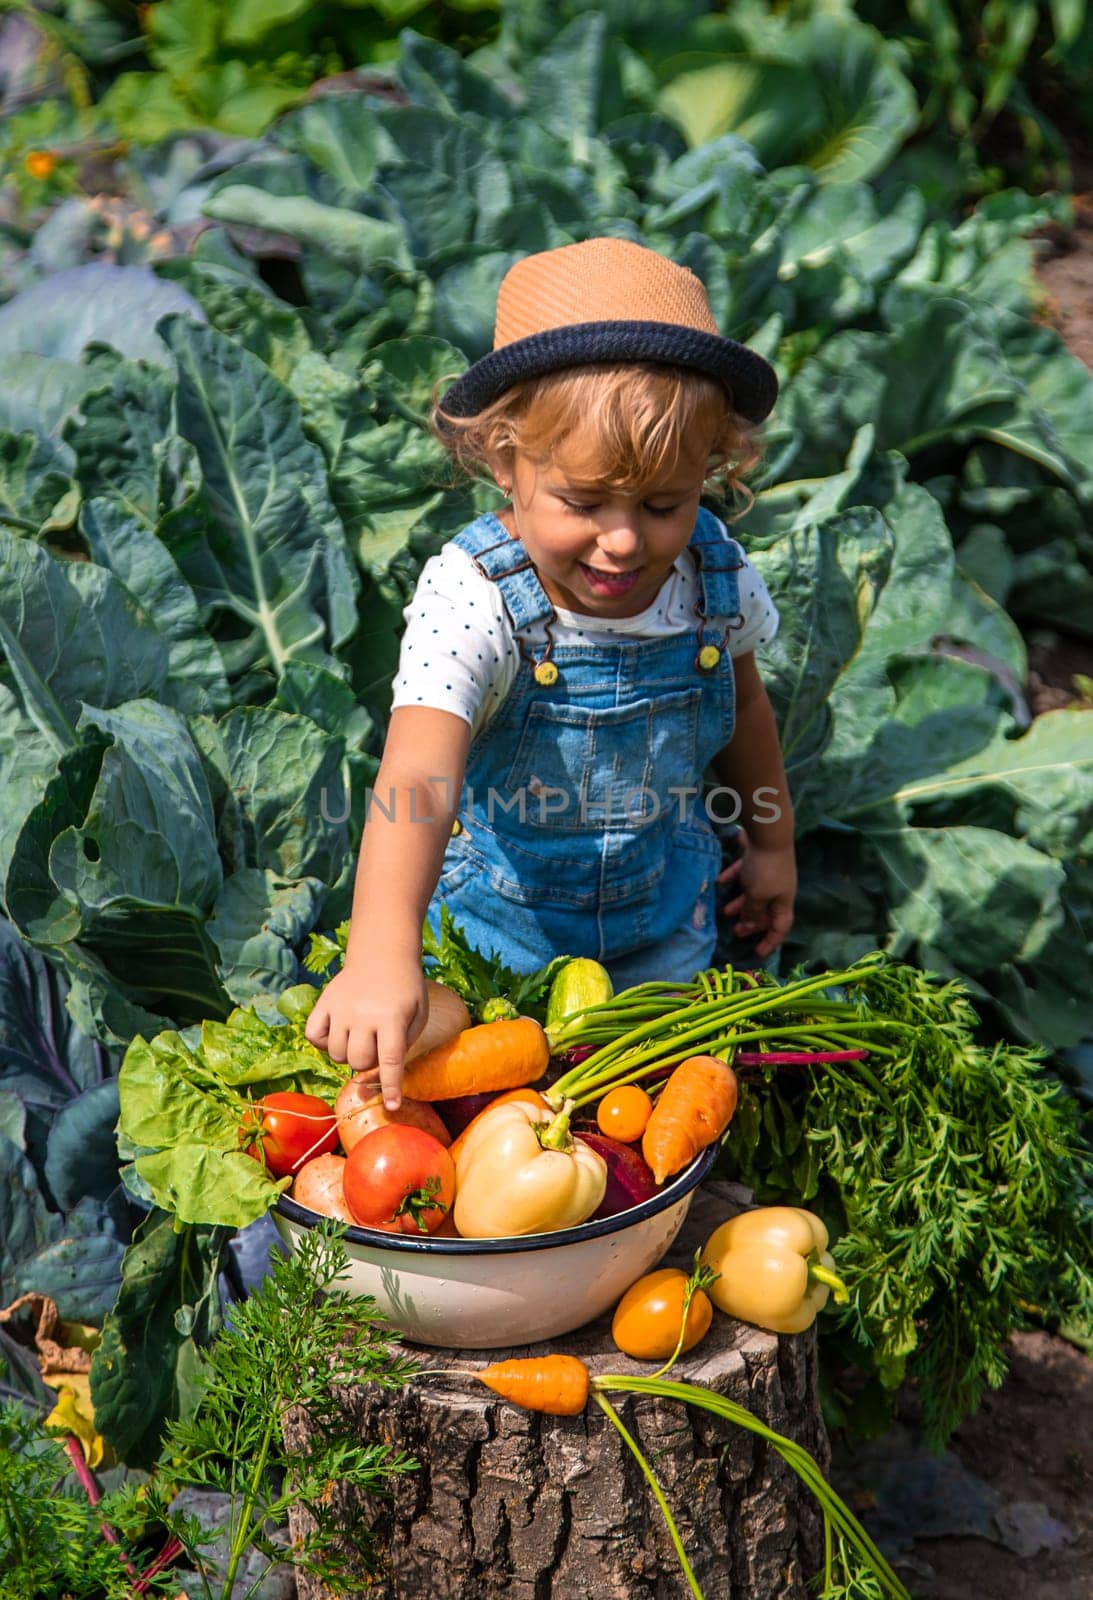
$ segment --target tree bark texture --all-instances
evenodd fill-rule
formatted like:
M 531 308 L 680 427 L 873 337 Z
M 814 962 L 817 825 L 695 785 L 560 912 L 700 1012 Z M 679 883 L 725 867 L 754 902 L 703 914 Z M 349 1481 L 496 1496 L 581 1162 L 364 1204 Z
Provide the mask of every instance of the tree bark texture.
M 415 1380 L 399 1392 L 347 1389 L 343 1396 L 365 1440 L 386 1439 L 418 1458 L 421 1469 L 398 1483 L 392 1502 L 374 1502 L 367 1515 L 383 1552 L 384 1576 L 365 1592 L 377 1600 L 679 1600 L 691 1597 L 658 1507 L 630 1451 L 593 1401 L 582 1415 L 570 1418 L 527 1414 L 456 1374 Z M 822 1524 L 815 1501 L 773 1448 L 756 1436 L 692 1407 L 650 1396 L 608 1396 L 651 1463 L 676 1520 L 705 1600 L 805 1600 L 822 1559 Z M 716 1313 L 710 1334 L 669 1375 L 731 1397 L 769 1427 L 804 1444 L 827 1469 L 828 1448 L 818 1403 L 815 1335 L 772 1335 Z M 609 1316 L 547 1345 L 487 1352 L 427 1351 L 408 1346 L 430 1370 L 478 1371 L 493 1360 L 558 1351 L 580 1356 L 594 1373 L 649 1374 L 654 1367 L 623 1357 L 612 1343 Z M 696 1248 L 748 1197 L 738 1186 L 717 1182 L 699 1190 L 679 1238 L 663 1264 L 689 1268 Z M 307 1446 L 308 1418 L 297 1413 L 286 1429 L 291 1446 Z M 299 1600 L 329 1600 L 323 1586 L 301 1577 Z M 294 1536 L 305 1531 L 307 1514 L 298 1507 L 290 1526 Z

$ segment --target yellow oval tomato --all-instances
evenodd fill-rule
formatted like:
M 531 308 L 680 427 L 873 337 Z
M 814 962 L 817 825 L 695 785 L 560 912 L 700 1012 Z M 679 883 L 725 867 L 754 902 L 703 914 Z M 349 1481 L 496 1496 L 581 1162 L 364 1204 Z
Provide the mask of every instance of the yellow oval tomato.
M 600 1103 L 597 1112 L 597 1124 L 604 1135 L 625 1143 L 632 1143 L 641 1137 L 652 1113 L 653 1103 L 647 1093 L 637 1085 L 622 1085 L 608 1092 Z
M 688 1278 L 680 1269 L 661 1268 L 643 1276 L 625 1293 L 615 1310 L 612 1325 L 612 1336 L 617 1347 L 624 1353 L 636 1359 L 649 1360 L 666 1360 L 676 1348 L 683 1319 L 684 1293 Z M 712 1304 L 703 1290 L 695 1290 L 688 1309 L 683 1351 L 691 1350 L 705 1335 L 712 1321 Z

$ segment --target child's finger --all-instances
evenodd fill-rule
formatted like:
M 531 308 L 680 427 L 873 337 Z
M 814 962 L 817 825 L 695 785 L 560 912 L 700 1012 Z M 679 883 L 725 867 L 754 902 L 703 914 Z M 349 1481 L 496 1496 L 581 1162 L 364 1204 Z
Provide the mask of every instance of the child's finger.
M 406 1046 L 406 1029 L 404 1024 L 394 1028 L 390 1027 L 381 1031 L 378 1041 L 378 1054 L 379 1076 L 385 1108 L 390 1111 L 397 1110 L 401 1103 L 402 1093 L 403 1064 Z
M 743 857 L 732 862 L 717 875 L 716 882 L 720 885 L 732 882 L 738 877 L 743 867 Z
M 305 1035 L 309 1042 L 318 1048 L 323 1048 L 329 1034 L 330 1024 L 330 1011 L 329 1004 L 320 997 L 317 1001 L 305 1024 Z
M 745 896 L 741 893 L 732 900 L 725 903 L 721 909 L 721 915 L 726 917 L 736 915 L 745 903 Z
M 346 1025 L 331 1018 L 325 1050 L 332 1060 L 345 1063 L 348 1059 L 348 1045 L 349 1031 Z
M 784 903 L 776 901 L 771 905 L 768 930 L 756 949 L 756 954 L 761 958 L 765 958 L 782 944 L 793 926 L 794 918 L 792 908 Z
M 354 1074 L 359 1074 L 377 1067 L 376 1037 L 373 1029 L 357 1027 L 352 1033 L 348 1043 L 346 1059 Z
M 743 904 L 740 913 L 740 918 L 733 931 L 739 936 L 749 936 L 767 925 L 768 917 L 766 906 L 747 894 L 743 898 Z

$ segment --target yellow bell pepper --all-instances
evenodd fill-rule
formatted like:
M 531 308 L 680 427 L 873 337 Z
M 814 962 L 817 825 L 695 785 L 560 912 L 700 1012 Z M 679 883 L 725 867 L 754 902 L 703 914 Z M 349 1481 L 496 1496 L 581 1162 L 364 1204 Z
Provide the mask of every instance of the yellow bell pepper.
M 585 1221 L 599 1206 L 606 1190 L 607 1170 L 605 1162 L 591 1147 L 568 1133 L 569 1104 L 557 1115 L 551 1110 L 527 1102 L 509 1101 L 485 1110 L 468 1131 L 456 1164 L 455 1227 L 461 1236 L 473 1238 L 507 1237 L 564 1229 Z
M 773 1206 L 742 1212 L 715 1229 L 702 1252 L 701 1262 L 719 1275 L 706 1292 L 720 1309 L 745 1322 L 779 1333 L 801 1332 L 810 1327 L 834 1289 L 836 1303 L 845 1303 L 849 1294 L 835 1272 L 835 1261 L 827 1249 L 829 1233 L 820 1218 L 800 1207 Z

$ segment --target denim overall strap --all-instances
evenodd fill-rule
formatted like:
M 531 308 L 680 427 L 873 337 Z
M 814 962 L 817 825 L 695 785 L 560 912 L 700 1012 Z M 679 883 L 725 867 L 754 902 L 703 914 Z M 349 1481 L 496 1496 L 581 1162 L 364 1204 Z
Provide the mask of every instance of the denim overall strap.
M 730 619 L 730 626 L 740 624 L 738 573 L 745 564 L 742 550 L 714 514 L 705 508 L 700 508 L 689 546 L 698 566 L 701 586 L 701 614 L 705 617 L 722 617 Z
M 553 616 L 553 607 L 545 592 L 523 543 L 511 536 L 497 518 L 491 514 L 484 514 L 454 537 L 451 542 L 468 553 L 481 574 L 497 584 L 514 629 L 519 632 Z

